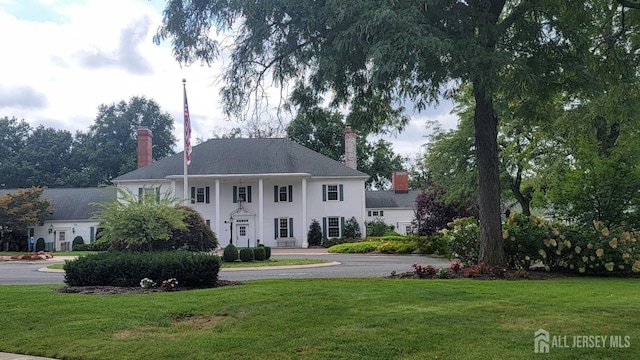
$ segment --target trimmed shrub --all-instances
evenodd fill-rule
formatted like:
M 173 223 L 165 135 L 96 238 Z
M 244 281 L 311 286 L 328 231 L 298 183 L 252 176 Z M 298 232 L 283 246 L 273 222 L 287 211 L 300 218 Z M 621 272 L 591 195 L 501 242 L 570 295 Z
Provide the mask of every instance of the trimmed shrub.
M 267 246 L 261 245 L 257 246 L 260 247 L 264 248 L 265 252 L 265 259 L 263 260 L 269 260 L 271 257 L 271 247 Z
M 376 251 L 383 253 L 390 254 L 396 253 L 397 254 L 409 254 L 414 252 L 418 248 L 414 242 L 404 241 L 384 241 L 376 247 Z
M 218 240 L 215 234 L 207 224 L 200 213 L 189 207 L 183 206 L 179 206 L 176 208 L 183 210 L 188 214 L 184 221 L 187 225 L 187 229 L 180 230 L 172 229 L 172 236 L 170 240 L 166 241 L 154 241 L 153 249 L 182 249 L 192 251 L 201 251 L 206 252 L 217 248 L 218 244 Z
M 307 235 L 309 246 L 320 246 L 322 242 L 322 230 L 318 221 L 314 219 L 313 219 L 311 224 Z
M 394 226 L 386 224 L 383 220 L 379 219 L 366 223 L 367 233 L 368 236 L 384 236 L 388 232 L 394 230 Z
M 241 248 L 239 252 L 240 261 L 243 262 L 251 262 L 255 260 L 253 248 Z
M 164 252 L 103 252 L 79 257 L 75 260 L 66 261 L 64 266 L 65 274 L 65 283 L 69 286 L 112 286 L 135 287 L 140 286 L 140 281 L 145 278 L 150 279 L 157 283 L 161 283 L 165 280 L 175 278 L 181 286 L 197 288 L 212 287 L 217 284 L 218 274 L 220 267 L 220 261 L 219 257 L 206 254 L 195 254 L 183 251 L 168 251 Z
M 412 236 L 411 239 L 415 243 L 416 247 L 416 251 L 421 254 L 435 254 L 449 258 L 450 256 L 449 245 L 447 239 L 441 234 L 431 234 L 433 235 L 419 236 Z
M 36 240 L 35 249 L 36 252 L 43 251 L 44 251 L 45 247 L 45 242 L 44 238 L 41 237 Z
M 323 247 L 328 248 L 332 247 L 336 245 L 347 243 L 353 243 L 357 241 L 356 239 L 352 238 L 332 238 L 330 239 L 324 238 L 322 244 Z
M 351 217 L 345 222 L 344 227 L 344 237 L 349 238 L 358 239 L 362 237 L 362 235 L 359 224 L 355 217 Z
M 376 241 L 363 241 L 365 242 L 360 242 L 346 243 L 335 245 L 329 248 L 327 252 L 334 253 L 367 253 L 375 251 L 380 244 L 380 242 Z
M 73 246 L 72 251 L 90 251 L 91 249 L 91 248 L 90 244 L 76 244 L 74 245 Z
M 88 245 L 88 250 L 91 251 L 105 251 L 110 250 L 111 247 L 110 242 L 105 239 L 99 239 L 89 244 Z
M 256 261 L 264 261 L 266 258 L 266 251 L 264 247 L 255 247 L 257 248 L 253 248 L 254 257 Z
M 77 236 L 75 237 L 72 242 L 72 251 L 82 251 L 86 250 L 82 247 L 86 244 L 85 243 L 82 237 L 83 236 Z M 79 245 L 81 249 L 77 248 Z
M 238 250 L 236 246 L 232 244 L 230 244 L 224 249 L 223 253 L 222 260 L 229 262 L 233 262 L 238 260 L 239 258 Z

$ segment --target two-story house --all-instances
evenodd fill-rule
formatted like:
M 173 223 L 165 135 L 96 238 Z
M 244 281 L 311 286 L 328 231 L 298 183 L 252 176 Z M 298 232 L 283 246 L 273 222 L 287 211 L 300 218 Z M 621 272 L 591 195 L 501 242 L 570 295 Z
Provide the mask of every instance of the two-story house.
M 365 233 L 365 183 L 368 175 L 286 139 L 212 139 L 193 147 L 187 180 L 188 188 L 185 195 L 183 152 L 152 163 L 150 152 L 139 150 L 139 168 L 112 180 L 116 185 L 127 188 L 135 193 L 152 192 L 161 194 L 169 192 L 179 199 L 187 199 L 186 204 L 199 212 L 218 236 L 221 248 L 232 242 L 238 246 L 255 246 L 259 244 L 276 247 L 308 247 L 307 234 L 313 219 L 321 224 L 324 236 L 330 238 L 342 236 L 345 221 L 354 216 Z M 138 131 L 139 147 L 149 148 L 151 134 Z

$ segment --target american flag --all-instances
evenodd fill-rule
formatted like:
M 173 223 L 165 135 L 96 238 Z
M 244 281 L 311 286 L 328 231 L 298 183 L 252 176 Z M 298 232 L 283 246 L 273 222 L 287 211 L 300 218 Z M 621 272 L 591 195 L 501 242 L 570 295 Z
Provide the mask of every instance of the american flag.
M 186 88 L 186 84 L 184 87 L 184 130 L 185 152 L 185 159 L 188 166 L 191 161 L 191 156 L 192 150 L 190 138 L 191 138 L 191 128 L 189 112 L 188 106 Z

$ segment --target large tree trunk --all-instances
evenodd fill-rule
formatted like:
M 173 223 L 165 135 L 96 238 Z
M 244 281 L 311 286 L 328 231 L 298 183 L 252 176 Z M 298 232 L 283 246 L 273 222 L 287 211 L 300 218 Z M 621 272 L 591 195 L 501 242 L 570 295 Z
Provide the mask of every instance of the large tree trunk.
M 474 81 L 473 89 L 476 106 L 474 119 L 475 141 L 479 180 L 479 216 L 480 228 L 479 251 L 479 261 L 491 266 L 498 266 L 502 267 L 506 264 L 501 227 L 499 167 L 497 136 L 498 120 L 495 114 L 491 96 L 479 81 Z

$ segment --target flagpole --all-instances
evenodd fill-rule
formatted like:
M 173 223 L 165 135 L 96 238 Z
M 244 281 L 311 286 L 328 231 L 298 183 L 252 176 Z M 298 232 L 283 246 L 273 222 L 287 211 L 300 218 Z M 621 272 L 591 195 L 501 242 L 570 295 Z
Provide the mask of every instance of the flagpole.
M 184 115 L 183 123 L 184 129 L 184 146 L 183 169 L 183 197 L 184 195 L 183 204 L 188 207 L 190 200 L 189 194 L 188 177 L 188 162 L 190 162 L 190 157 L 189 153 L 190 149 L 190 117 L 188 109 L 187 97 L 186 90 L 186 79 L 183 79 L 183 93 Z

